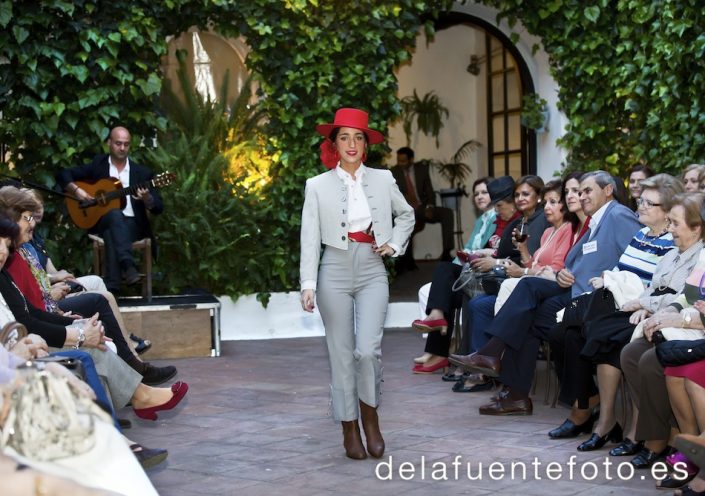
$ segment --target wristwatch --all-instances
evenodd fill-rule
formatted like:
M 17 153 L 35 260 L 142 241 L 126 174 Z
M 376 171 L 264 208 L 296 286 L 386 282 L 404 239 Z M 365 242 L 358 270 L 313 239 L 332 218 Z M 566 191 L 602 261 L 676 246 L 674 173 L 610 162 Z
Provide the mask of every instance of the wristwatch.
M 82 346 L 86 339 L 85 333 L 83 329 L 82 328 L 78 328 L 79 335 L 76 343 L 74 347 L 74 349 L 78 349 Z

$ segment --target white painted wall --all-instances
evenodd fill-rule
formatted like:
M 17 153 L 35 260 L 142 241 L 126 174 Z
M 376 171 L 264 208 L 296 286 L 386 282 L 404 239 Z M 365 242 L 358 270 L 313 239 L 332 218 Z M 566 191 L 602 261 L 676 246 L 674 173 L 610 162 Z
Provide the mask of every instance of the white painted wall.
M 468 189 L 476 178 L 487 174 L 485 76 L 486 64 L 481 65 L 482 72 L 476 77 L 465 71 L 472 54 L 484 56 L 484 32 L 473 27 L 461 25 L 440 31 L 429 45 L 422 29 L 418 35 L 416 49 L 410 62 L 398 68 L 399 97 L 410 95 L 415 88 L 420 97 L 433 90 L 451 112 L 440 136 L 440 147 L 436 148 L 434 140 L 418 133 L 413 137 L 410 146 L 415 149 L 417 159 L 431 158 L 449 159 L 463 142 L 471 138 L 478 139 L 484 145 L 469 161 L 474 173 L 467 183 Z M 513 31 L 520 35 L 517 47 L 528 67 L 536 92 L 548 102 L 550 114 L 548 132 L 537 135 L 537 173 L 547 181 L 560 171 L 566 153 L 555 145 L 556 141 L 563 133 L 568 120 L 557 108 L 557 84 L 550 74 L 548 57 L 543 48 L 532 55 L 532 47 L 541 40 L 529 34 L 519 23 L 512 30 L 504 20 L 499 26 L 496 22 L 497 10 L 470 2 L 455 5 L 454 11 L 468 14 L 495 26 L 509 37 Z M 429 226 L 415 237 L 416 258 L 437 257 L 440 253 L 440 240 L 435 229 L 425 232 L 434 226 Z M 470 198 L 464 198 L 461 213 L 463 229 L 463 241 L 467 240 L 475 219 Z M 400 122 L 389 127 L 389 144 L 393 151 L 407 144 Z M 437 190 L 448 186 L 436 173 L 431 177 Z M 387 163 L 390 167 L 395 164 L 396 154 L 392 153 Z
M 507 36 L 511 36 L 512 32 L 516 32 L 520 37 L 516 46 L 527 65 L 535 86 L 535 91 L 548 102 L 550 114 L 549 123 L 549 131 L 538 136 L 537 150 L 538 174 L 545 179 L 552 177 L 555 172 L 560 170 L 562 163 L 566 156 L 566 152 L 556 146 L 556 140 L 563 135 L 567 120 L 564 114 L 557 109 L 557 100 L 558 86 L 551 75 L 548 56 L 542 47 L 534 55 L 531 50 L 536 43 L 540 46 L 540 39 L 528 33 L 521 23 L 517 23 L 514 28 L 510 28 L 505 19 L 498 25 L 496 19 L 498 10 L 486 6 L 468 2 L 467 4 L 456 4 L 453 10 L 477 17 L 495 26 Z

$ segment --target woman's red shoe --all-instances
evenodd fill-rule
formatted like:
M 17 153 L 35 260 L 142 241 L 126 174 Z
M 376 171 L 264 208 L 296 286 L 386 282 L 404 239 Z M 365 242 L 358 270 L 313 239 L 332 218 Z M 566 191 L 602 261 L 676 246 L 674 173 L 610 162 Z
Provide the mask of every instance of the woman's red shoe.
M 444 335 L 446 334 L 448 325 L 447 321 L 445 319 L 425 320 L 418 319 L 412 322 L 412 328 L 419 332 L 428 333 L 426 332 L 440 331 Z
M 183 398 L 187 392 L 189 387 L 187 383 L 180 381 L 178 381 L 171 386 L 171 390 L 173 394 L 172 398 L 167 402 L 158 406 L 139 409 L 133 408 L 135 414 L 140 418 L 152 420 L 157 420 L 157 412 L 160 411 L 173 409 Z
M 424 364 L 420 364 L 413 367 L 412 372 L 416 374 L 430 374 L 435 372 L 440 369 L 446 370 L 449 366 L 449 362 L 446 357 L 438 362 L 430 365 Z

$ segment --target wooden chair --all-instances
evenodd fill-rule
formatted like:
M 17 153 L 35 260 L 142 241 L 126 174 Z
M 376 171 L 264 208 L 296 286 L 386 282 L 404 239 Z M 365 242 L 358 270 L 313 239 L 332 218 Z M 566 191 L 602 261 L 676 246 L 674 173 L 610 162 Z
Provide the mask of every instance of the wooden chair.
M 132 245 L 133 251 L 142 251 L 142 295 L 149 303 L 152 299 L 152 250 L 150 237 L 135 241 Z M 97 235 L 89 234 L 89 238 L 93 241 L 93 259 L 94 269 L 97 274 L 104 275 L 105 253 L 105 243 L 103 239 Z

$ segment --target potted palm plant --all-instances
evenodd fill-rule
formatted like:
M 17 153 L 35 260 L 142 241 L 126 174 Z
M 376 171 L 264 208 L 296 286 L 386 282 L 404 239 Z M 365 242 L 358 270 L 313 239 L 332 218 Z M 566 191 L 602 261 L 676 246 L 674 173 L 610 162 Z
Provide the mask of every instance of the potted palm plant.
M 440 131 L 443 126 L 443 120 L 448 117 L 449 113 L 448 109 L 442 104 L 440 98 L 432 91 L 420 98 L 415 89 L 412 95 L 405 97 L 401 100 L 401 116 L 403 124 L 403 128 L 407 142 L 407 146 L 410 146 L 410 140 L 412 132 L 412 128 L 415 120 L 418 130 L 427 136 L 435 137 L 436 147 L 439 148 L 439 135 Z
M 471 172 L 471 168 L 465 161 L 469 155 L 478 149 L 481 145 L 479 141 L 472 139 L 462 144 L 453 156 L 450 161 L 446 162 L 438 161 L 433 161 L 433 164 L 436 168 L 441 176 L 449 182 L 451 187 L 439 191 L 443 206 L 452 209 L 456 209 L 461 196 L 467 195 L 464 184 Z

